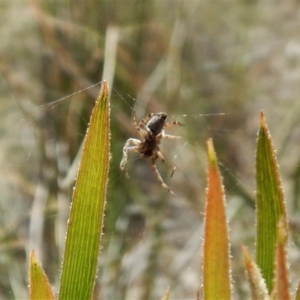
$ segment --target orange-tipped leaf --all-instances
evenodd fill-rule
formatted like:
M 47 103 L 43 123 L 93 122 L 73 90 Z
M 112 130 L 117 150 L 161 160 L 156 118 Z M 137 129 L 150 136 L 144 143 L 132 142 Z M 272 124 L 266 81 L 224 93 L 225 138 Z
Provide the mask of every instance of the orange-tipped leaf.
M 276 258 L 276 264 L 275 293 L 277 299 L 281 299 L 290 300 L 291 298 L 289 278 L 288 268 L 288 264 L 286 251 L 287 245 L 287 233 L 282 219 L 280 219 L 278 225 L 277 245 Z
M 229 241 L 227 224 L 225 206 L 225 198 L 221 175 L 218 166 L 217 158 L 214 148 L 212 139 L 209 139 L 207 143 L 208 159 L 209 164 L 208 169 L 208 180 L 207 199 L 205 217 L 204 249 L 203 260 L 203 283 L 204 299 L 208 300 L 223 299 L 231 299 L 231 285 L 229 251 Z

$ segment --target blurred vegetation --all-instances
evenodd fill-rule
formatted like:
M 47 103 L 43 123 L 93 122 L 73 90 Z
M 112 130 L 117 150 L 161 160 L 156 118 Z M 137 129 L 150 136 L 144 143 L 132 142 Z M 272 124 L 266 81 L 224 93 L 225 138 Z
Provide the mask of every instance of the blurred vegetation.
M 102 260 L 99 269 L 97 296 L 104 299 L 159 299 L 169 285 L 172 294 L 179 299 L 194 299 L 199 286 L 200 260 L 198 236 L 202 234 L 203 202 L 205 195 L 206 167 L 205 142 L 208 137 L 213 137 L 224 177 L 227 194 L 232 244 L 232 263 L 236 297 L 241 299 L 249 295 L 239 243 L 253 246 L 254 226 L 253 196 L 255 191 L 254 176 L 254 158 L 255 140 L 259 125 L 259 110 L 265 111 L 278 155 L 291 223 L 292 234 L 291 255 L 295 272 L 299 267 L 299 205 L 300 181 L 298 144 L 300 139 L 299 114 L 300 75 L 299 2 L 294 0 L 280 1 L 210 1 L 206 0 L 140 1 L 41 1 L 37 0 L 19 1 L 2 0 L 1 19 L 0 71 L 0 144 L 1 175 L 0 220 L 0 299 L 27 299 L 28 258 L 33 247 L 55 290 L 57 286 L 69 206 L 77 168 L 76 159 L 99 88 L 95 87 L 76 93 L 106 78 L 112 89 L 112 156 Z M 158 165 L 164 179 L 178 197 L 174 198 L 161 188 L 152 173 L 148 161 L 132 156 L 129 162 L 129 181 L 119 170 L 123 144 L 130 137 L 137 137 L 130 121 L 133 108 L 140 120 L 149 112 L 166 111 L 169 119 L 183 122 L 187 126 L 169 130 L 184 138 L 180 141 L 166 141 L 162 143 L 162 151 L 170 162 L 179 168 L 170 180 L 170 169 L 163 165 Z M 51 102 L 75 93 L 76 94 L 56 103 Z

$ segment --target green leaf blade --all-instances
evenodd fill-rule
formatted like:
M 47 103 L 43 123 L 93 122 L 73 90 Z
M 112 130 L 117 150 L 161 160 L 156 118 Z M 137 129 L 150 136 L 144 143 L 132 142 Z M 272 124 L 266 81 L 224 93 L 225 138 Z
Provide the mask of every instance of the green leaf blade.
M 277 227 L 278 222 L 282 217 L 286 228 L 287 226 L 287 217 L 282 186 L 275 152 L 272 141 L 263 112 L 261 114 L 261 127 L 258 136 L 256 158 L 256 184 L 257 188 L 256 201 L 256 217 L 257 223 L 256 246 L 256 257 L 257 263 L 261 270 L 263 277 L 266 281 L 266 284 L 269 292 L 273 290 L 273 283 L 274 279 L 276 247 Z
M 55 298 L 53 293 L 48 279 L 44 271 L 37 260 L 34 251 L 32 251 L 30 257 L 30 299 L 33 300 L 41 300 L 39 299 L 48 300 L 54 300 Z
M 110 135 L 109 96 L 107 83 L 103 82 L 102 89 L 96 102 L 95 107 L 92 113 L 89 127 L 86 134 L 82 155 L 73 196 L 69 219 L 61 279 L 61 283 L 59 295 L 59 299 L 91 299 L 92 297 L 97 268 L 98 257 L 100 250 L 100 246 L 104 215 L 108 177 L 110 154 Z

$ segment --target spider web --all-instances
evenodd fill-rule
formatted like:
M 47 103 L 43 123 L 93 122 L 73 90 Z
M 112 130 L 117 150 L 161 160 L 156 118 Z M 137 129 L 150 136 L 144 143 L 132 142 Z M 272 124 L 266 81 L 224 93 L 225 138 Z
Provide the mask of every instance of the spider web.
M 170 188 L 179 198 L 174 200 L 160 185 L 152 174 L 149 160 L 140 159 L 140 155 L 130 155 L 128 161 L 128 171 L 131 179 L 126 179 L 119 167 L 122 156 L 122 149 L 127 139 L 133 137 L 139 138 L 132 125 L 132 111 L 137 111 L 137 121 L 141 120 L 149 113 L 155 113 L 163 110 L 163 102 L 155 111 L 150 103 L 146 103 L 127 94 L 122 93 L 116 89 L 112 89 L 111 96 L 111 114 L 112 136 L 117 135 L 123 137 L 113 143 L 111 151 L 113 156 L 110 174 L 109 188 L 116 191 L 125 181 L 128 186 L 138 190 L 137 195 L 132 196 L 137 205 L 129 203 L 128 207 L 125 212 L 120 208 L 116 207 L 114 213 L 118 215 L 116 227 L 116 231 L 126 227 L 122 222 L 126 223 L 134 217 L 136 224 L 131 226 L 135 231 L 138 226 L 144 227 L 138 223 L 143 222 L 143 218 L 139 218 L 140 211 L 146 208 L 151 211 L 144 214 L 158 213 L 151 207 L 157 205 L 157 198 L 170 197 L 172 201 L 168 201 L 172 207 L 172 212 L 177 214 L 178 208 L 174 208 L 175 204 L 181 207 L 184 202 L 188 203 L 188 198 L 201 199 L 205 198 L 207 160 L 205 145 L 207 137 L 214 136 L 216 141 L 221 137 L 228 139 L 235 139 L 239 137 L 239 132 L 223 126 L 223 119 L 231 115 L 227 112 L 208 113 L 181 111 L 165 111 L 168 115 L 167 122 L 178 121 L 184 123 L 186 127 L 174 127 L 166 130 L 167 133 L 182 136 L 181 140 L 163 140 L 160 146 L 161 151 L 168 162 L 177 167 L 174 177 L 170 178 L 172 168 L 158 162 L 157 166 L 163 179 Z M 65 104 L 72 106 L 73 114 L 87 127 L 89 120 L 89 114 L 82 111 L 80 104 L 88 100 L 92 109 L 95 99 L 87 100 L 86 94 L 89 89 L 96 88 L 98 93 L 102 84 L 99 82 L 43 105 L 26 107 L 26 111 L 36 119 L 47 116 L 54 117 L 59 113 L 63 112 Z M 16 128 L 15 142 L 22 143 L 22 155 L 16 160 L 10 158 L 8 164 L 17 164 L 29 171 L 36 166 L 33 162 L 37 160 L 38 150 L 38 145 L 35 141 L 36 127 L 19 111 L 16 115 L 14 121 L 9 120 L 9 125 Z M 56 143 L 55 150 L 53 146 L 55 142 L 55 135 L 46 140 L 46 148 L 49 155 L 60 156 L 59 167 L 64 175 L 59 181 L 63 188 L 69 188 L 73 186 L 77 170 L 80 153 L 79 146 L 76 150 L 77 154 L 72 161 L 65 162 L 68 158 L 63 143 Z M 52 218 L 58 218 L 61 230 L 60 239 L 61 250 L 62 254 L 69 207 L 69 199 L 64 199 L 64 195 L 60 195 L 61 208 L 47 213 L 44 221 L 48 222 Z M 220 166 L 225 177 L 233 177 L 233 181 L 226 185 L 227 192 L 232 192 L 242 187 L 244 190 L 242 176 L 223 160 L 221 149 L 216 142 L 216 148 L 220 161 Z M 76 126 L 75 121 L 76 117 L 72 119 L 66 118 L 61 121 L 68 125 L 69 130 L 73 135 L 75 140 L 83 140 L 86 131 Z M 46 210 L 46 203 L 47 195 L 42 186 L 36 196 L 45 199 L 44 205 Z M 150 203 L 141 204 L 138 196 L 143 193 Z M 34 228 L 40 228 L 38 225 L 42 220 L 30 218 Z M 113 229 L 105 233 L 105 239 L 109 240 L 114 234 Z M 175 259 L 173 269 L 179 270 L 183 267 Z M 179 225 L 186 224 L 182 216 L 176 216 Z M 238 204 L 229 209 L 232 214 L 239 208 Z M 28 207 L 21 206 L 20 211 L 29 211 Z M 135 237 L 128 237 L 128 242 L 132 242 Z M 194 129 L 199 127 L 199 135 Z M 37 178 L 33 178 L 33 182 L 37 182 Z M 7 218 L 14 219 L 9 214 Z M 37 236 L 44 236 L 37 232 Z M 189 222 L 194 223 L 192 218 Z M 200 206 L 196 202 L 195 206 Z M 37 250 L 37 246 L 32 245 Z M 222 124 L 221 128 L 218 124 Z M 34 241 L 38 243 L 42 241 Z
M 181 156 L 192 155 L 187 153 L 189 148 L 196 152 L 200 144 L 205 148 L 205 139 L 200 141 L 194 137 L 190 137 L 185 133 L 189 133 L 192 127 L 198 126 L 206 126 L 200 131 L 205 131 L 207 136 L 225 136 L 238 134 L 237 132 L 223 127 L 214 127 L 205 122 L 205 119 L 222 118 L 230 116 L 230 113 L 226 112 L 202 113 L 189 113 L 183 112 L 174 114 L 167 112 L 169 121 L 179 120 L 185 124 L 184 128 L 178 131 L 184 136 L 179 142 L 175 141 L 176 147 L 172 147 L 172 157 L 165 157 L 171 164 L 174 163 L 177 168 L 177 172 L 182 171 L 186 178 L 195 185 L 204 188 L 205 183 L 192 174 L 190 168 L 181 163 L 180 160 Z M 157 112 L 150 109 L 151 105 L 131 96 L 128 94 L 123 94 L 113 87 L 111 94 L 112 111 L 111 115 L 112 123 L 116 121 L 115 116 L 121 113 L 124 114 L 114 102 L 118 101 L 122 101 L 128 109 L 126 113 L 128 117 L 126 128 L 132 125 L 131 120 L 132 112 L 136 110 L 138 122 L 148 114 L 148 113 Z M 92 88 L 96 87 L 101 88 L 101 81 L 87 87 L 72 93 L 46 104 L 34 107 L 31 111 L 33 112 L 53 109 L 64 102 L 69 101 L 74 101 L 74 98 Z M 237 185 L 242 184 L 231 168 L 222 163 L 222 168 L 233 178 Z M 138 155 L 131 155 L 128 161 L 131 165 L 141 157 Z M 78 111 L 78 113 L 85 123 L 88 124 L 88 120 Z M 200 163 L 203 164 L 203 169 L 206 169 L 205 161 L 201 160 Z M 85 132 L 75 132 L 79 135 L 83 136 Z M 176 134 L 176 129 L 172 129 L 169 131 Z M 162 142 L 162 150 L 164 147 L 164 142 Z M 111 170 L 114 172 L 119 172 L 119 170 Z M 201 154 L 206 150 L 202 149 Z M 234 186 L 229 188 L 234 190 Z

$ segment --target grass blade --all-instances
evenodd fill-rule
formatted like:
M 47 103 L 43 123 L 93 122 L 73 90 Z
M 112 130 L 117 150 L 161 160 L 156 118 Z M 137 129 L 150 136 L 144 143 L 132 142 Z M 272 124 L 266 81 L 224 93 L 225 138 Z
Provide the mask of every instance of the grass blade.
M 276 275 L 275 294 L 277 299 L 281 299 L 290 300 L 291 298 L 288 267 L 287 254 L 287 233 L 284 224 L 280 218 L 278 225 L 277 243 L 276 260 Z
M 100 248 L 101 236 L 103 224 L 110 156 L 109 97 L 107 82 L 103 82 L 102 90 L 99 95 L 92 113 L 88 130 L 85 138 L 83 151 L 73 196 L 68 225 L 61 280 L 61 284 L 59 294 L 59 299 L 92 299 L 93 291 L 97 268 L 97 264 Z
M 225 206 L 224 190 L 216 156 L 212 140 L 210 139 L 207 143 L 209 164 L 208 171 L 208 183 L 205 228 L 204 248 L 203 265 L 203 278 L 204 298 L 207 300 L 224 299 L 231 299 L 231 284 L 229 260 L 229 241 L 227 224 Z
M 33 300 L 54 300 L 55 298 L 52 291 L 50 286 L 49 281 L 44 271 L 37 260 L 34 251 L 32 251 L 30 257 L 30 299 Z
M 273 289 L 273 285 L 275 270 L 275 265 L 277 226 L 279 219 L 282 218 L 286 230 L 287 228 L 287 217 L 282 186 L 277 163 L 275 152 L 270 134 L 265 119 L 263 111 L 261 114 L 261 125 L 258 137 L 256 157 L 256 183 L 257 187 L 256 214 L 257 223 L 256 246 L 256 253 L 257 263 L 261 270 L 263 278 L 266 280 L 266 285 L 270 293 Z
M 245 246 L 242 247 L 244 254 L 245 264 L 248 277 L 249 285 L 250 283 L 251 299 L 254 300 L 269 300 L 268 292 L 264 279 L 263 279 L 260 271 L 256 264 L 252 258 L 248 250 Z
M 168 288 L 165 293 L 163 297 L 162 296 L 161 300 L 169 300 L 170 294 L 170 288 Z
M 300 300 L 300 283 L 299 281 L 296 292 L 294 299 L 296 300 Z

